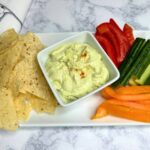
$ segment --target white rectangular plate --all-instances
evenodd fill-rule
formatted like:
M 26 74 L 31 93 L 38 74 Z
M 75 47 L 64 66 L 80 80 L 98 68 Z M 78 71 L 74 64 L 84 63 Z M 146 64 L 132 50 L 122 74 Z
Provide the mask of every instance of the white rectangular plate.
M 98 94 L 93 95 L 82 101 L 71 106 L 67 107 L 59 107 L 57 108 L 55 113 L 51 115 L 45 114 L 38 114 L 34 112 L 32 112 L 30 117 L 28 121 L 26 122 L 20 123 L 20 127 L 47 127 L 54 126 L 52 127 L 71 126 L 104 126 L 131 125 L 150 125 L 147 123 L 142 123 L 124 119 L 111 116 L 104 117 L 104 118 L 93 121 L 89 118 L 94 114 L 96 109 L 102 101 L 102 97 L 101 99 L 99 92 Z M 47 46 L 51 45 L 70 36 L 75 34 L 75 32 L 73 33 L 69 33 L 65 32 L 67 33 L 39 33 L 37 34 L 43 43 Z M 135 37 L 142 37 L 147 39 L 148 37 L 150 40 L 150 31 L 135 31 L 134 33 Z

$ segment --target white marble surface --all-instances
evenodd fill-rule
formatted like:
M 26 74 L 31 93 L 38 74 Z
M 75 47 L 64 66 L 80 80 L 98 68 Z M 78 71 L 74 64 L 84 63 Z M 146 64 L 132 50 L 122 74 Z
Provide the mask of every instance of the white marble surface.
M 112 17 L 122 26 L 126 22 L 130 23 L 135 29 L 142 30 L 146 30 L 150 29 L 150 1 L 148 0 L 92 0 L 33 0 L 32 5 L 25 20 L 24 25 L 22 32 L 30 31 L 39 32 L 51 32 L 78 31 L 87 30 L 94 31 L 96 26 L 100 23 L 107 20 Z M 125 127 L 93 127 L 53 128 L 36 128 L 20 129 L 15 132 L 0 131 L 0 150 L 104 150 L 102 149 L 109 150 L 150 150 L 150 126 L 132 127 Z

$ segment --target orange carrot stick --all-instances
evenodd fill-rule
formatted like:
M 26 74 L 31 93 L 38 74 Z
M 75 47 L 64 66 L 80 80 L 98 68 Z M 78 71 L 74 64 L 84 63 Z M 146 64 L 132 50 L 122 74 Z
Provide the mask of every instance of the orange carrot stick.
M 105 87 L 107 88 L 103 89 L 105 93 L 105 94 L 107 97 L 111 97 L 115 99 L 124 100 L 130 100 L 134 101 L 141 100 L 149 100 L 150 98 L 150 94 L 140 94 L 128 95 L 130 94 L 124 95 L 118 94 L 114 91 L 116 90 L 112 90 L 114 89 L 110 87 Z
M 106 109 L 104 108 L 103 107 L 103 102 L 98 108 L 96 111 L 95 115 L 91 118 L 93 120 L 99 118 L 101 118 L 108 115 L 108 113 Z
M 104 101 L 103 108 L 105 109 L 109 112 L 108 113 L 114 116 L 120 117 L 133 120 L 138 121 L 146 122 L 150 122 L 150 111 L 148 111 L 132 108 L 132 109 L 128 107 L 120 106 L 112 104 L 105 102 Z
M 122 101 L 114 99 L 111 99 L 107 101 L 107 103 L 116 105 L 121 106 L 132 108 L 141 109 L 141 110 L 150 111 L 150 103 L 142 103 L 142 100 L 140 104 L 139 101 Z
M 101 92 L 101 96 L 106 99 L 110 99 L 112 97 L 106 93 L 105 90 L 102 90 Z
M 115 116 L 120 116 L 120 118 L 122 114 L 122 116 L 126 116 L 125 118 L 126 118 L 128 117 L 124 114 L 123 114 L 123 110 L 127 110 L 128 110 L 128 114 L 129 113 L 134 112 L 132 111 L 133 109 L 135 113 L 136 111 L 139 112 L 139 111 L 143 113 L 145 112 L 145 113 L 149 112 L 149 116 L 150 115 L 150 101 L 143 101 L 145 102 L 149 102 L 149 103 L 139 103 L 139 100 L 138 102 L 126 101 L 121 101 L 113 99 L 110 99 L 110 100 L 103 102 L 98 108 L 95 114 L 92 118 L 93 119 L 101 118 L 109 114 L 114 114 L 110 111 L 116 112 L 119 108 L 119 111 L 121 107 L 122 108 L 124 109 L 121 111 L 121 115 L 120 114 L 115 114 Z M 132 116 L 133 118 L 128 118 L 129 119 L 137 120 L 136 118 L 134 119 L 134 114 Z M 114 108 L 117 110 L 110 109 L 110 107 Z M 126 111 L 124 113 L 127 113 Z
M 133 94 L 131 95 L 138 94 L 145 94 L 149 93 L 150 95 L 150 86 L 146 85 L 144 86 L 121 86 L 115 89 L 115 92 L 119 94 Z

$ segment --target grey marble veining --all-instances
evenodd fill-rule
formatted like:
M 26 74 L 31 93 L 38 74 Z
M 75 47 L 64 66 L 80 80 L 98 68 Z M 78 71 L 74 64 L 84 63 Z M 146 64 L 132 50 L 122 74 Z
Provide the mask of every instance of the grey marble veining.
M 19 129 L 16 133 L 12 133 L 4 131 L 1 131 L 0 138 L 0 149 L 3 150 L 58 150 L 104 150 L 102 149 L 111 150 L 145 150 L 149 150 L 150 148 L 150 143 L 149 145 L 150 137 L 150 127 L 138 127 L 133 127 L 86 127 L 74 128 L 76 127 L 68 128 L 41 128 L 33 129 L 35 128 L 27 129 Z
M 145 30 L 150 29 L 150 23 L 148 20 L 150 12 L 149 7 L 150 9 L 150 4 L 148 0 L 119 0 L 121 1 L 116 0 L 110 1 L 112 0 L 100 0 L 102 1 L 96 0 L 33 0 L 33 4 L 26 18 L 22 32 L 25 31 L 31 30 L 35 32 L 53 32 L 80 31 L 87 30 L 94 31 L 96 26 L 97 25 L 101 22 L 109 20 L 110 17 L 112 17 L 121 25 L 122 25 L 126 22 L 127 22 L 132 25 L 135 29 L 143 29 Z
M 24 27 L 22 28 L 22 32 L 30 31 L 39 32 L 60 32 L 81 31 L 85 30 L 94 31 L 96 26 L 100 23 L 104 21 L 108 21 L 111 17 L 115 19 L 122 27 L 125 22 L 127 22 L 132 25 L 135 29 L 140 30 L 150 30 L 150 1 L 148 0 L 105 0 L 34 0 L 31 7 L 24 22 Z M 143 126 L 139 127 L 135 126 L 129 127 L 121 127 L 93 127 L 53 128 L 25 128 L 17 130 L 16 132 L 0 131 L 0 150 L 105 150 L 150 150 L 150 126 Z

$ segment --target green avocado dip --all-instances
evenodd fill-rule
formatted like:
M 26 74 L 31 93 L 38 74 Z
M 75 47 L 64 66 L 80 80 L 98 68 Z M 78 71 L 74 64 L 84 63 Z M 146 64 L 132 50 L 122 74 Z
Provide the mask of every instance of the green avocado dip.
M 101 55 L 98 51 L 87 44 L 77 43 L 67 43 L 69 44 L 65 44 L 58 48 L 52 51 L 49 55 L 45 65 L 50 80 L 54 87 L 59 93 L 61 97 L 65 103 L 69 103 L 69 102 L 79 98 L 96 89 L 107 81 L 109 77 L 109 73 L 107 68 L 106 67 L 103 62 L 103 59 Z

